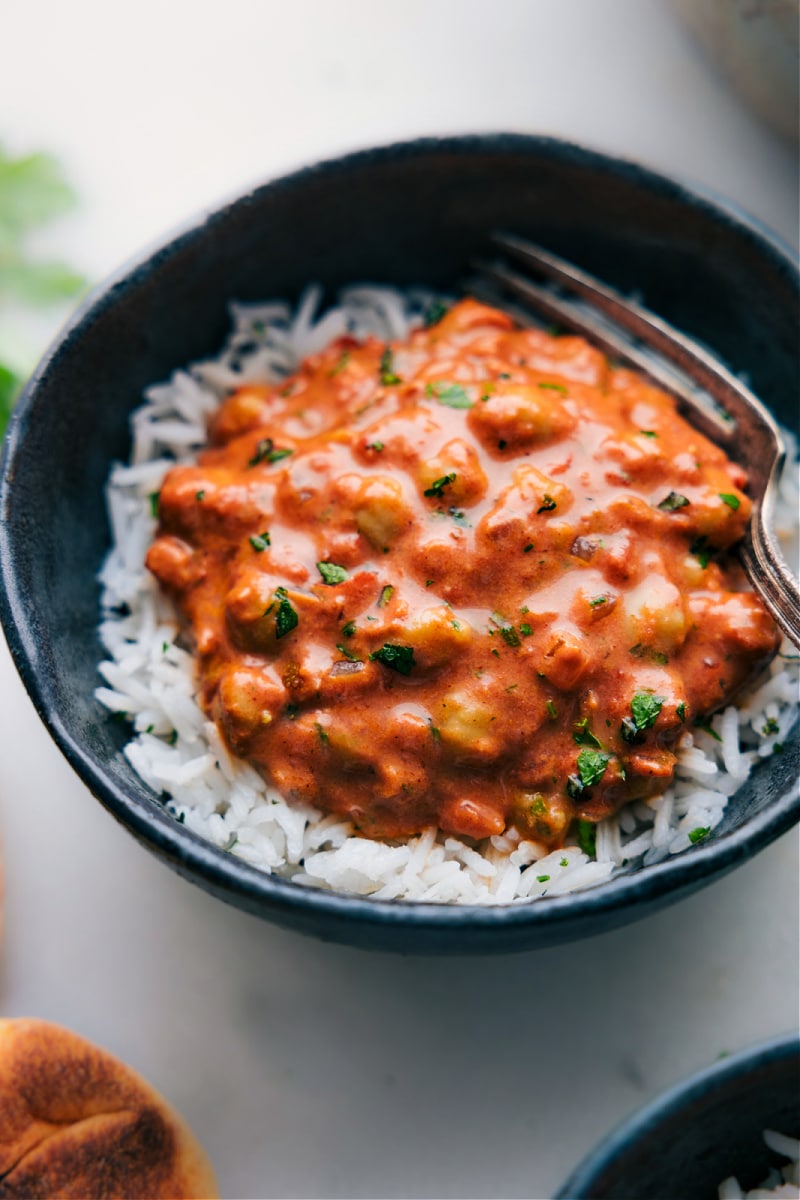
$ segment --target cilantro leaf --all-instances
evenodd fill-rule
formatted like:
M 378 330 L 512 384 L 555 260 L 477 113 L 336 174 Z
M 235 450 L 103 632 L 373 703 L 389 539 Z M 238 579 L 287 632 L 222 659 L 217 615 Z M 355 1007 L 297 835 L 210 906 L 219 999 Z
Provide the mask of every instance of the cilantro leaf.
M 256 552 L 263 552 L 271 543 L 269 531 L 265 531 L 261 534 L 248 537 L 251 545 Z M 199 498 L 202 493 L 198 493 Z
M 430 386 L 432 393 L 441 405 L 457 409 L 468 409 L 473 407 L 473 402 L 469 397 L 464 388 L 458 384 L 438 383 Z
M 689 505 L 690 501 L 684 496 L 678 493 L 671 491 L 657 506 L 659 510 L 668 511 L 675 511 Z
M 449 307 L 440 300 L 433 300 L 428 307 L 424 316 L 424 324 L 427 329 L 439 323 L 449 311 Z
M 402 383 L 402 379 L 393 371 L 393 352 L 390 347 L 386 347 L 381 356 L 379 369 L 381 385 L 390 386 Z
M 579 818 L 577 825 L 577 833 L 579 846 L 582 851 L 590 857 L 595 857 L 596 853 L 596 826 L 591 822 Z
M 414 652 L 412 647 L 391 643 L 385 643 L 383 647 L 369 655 L 370 660 L 381 662 L 384 666 L 408 677 L 415 663 L 414 658 Z
M 588 717 L 584 717 L 573 725 L 573 739 L 578 744 L 592 746 L 596 748 L 601 748 L 601 743 L 588 727 Z
M 349 579 L 349 575 L 346 569 L 339 565 L 328 561 L 321 561 L 316 564 L 324 583 L 329 586 L 333 586 L 344 582 Z
M 455 472 L 451 472 L 433 481 L 432 485 L 428 488 L 424 490 L 424 496 L 441 498 L 444 492 L 444 488 L 455 482 L 457 476 Z
M 635 693 L 631 701 L 631 710 L 638 729 L 643 730 L 651 727 L 655 722 L 661 710 L 665 698 L 643 691 Z
M 283 588 L 277 588 L 275 594 L 278 601 L 278 606 L 276 614 L 276 638 L 280 639 L 297 627 L 299 620 L 298 615 L 288 598 L 287 594 Z
M 719 493 L 720 499 L 729 507 L 734 511 L 738 510 L 740 506 L 740 500 L 735 494 L 723 493 Z
M 707 836 L 710 832 L 710 827 L 697 827 L 689 832 L 688 836 L 691 843 L 695 844 Z
M 578 773 L 584 787 L 591 787 L 601 779 L 612 756 L 608 753 L 603 751 L 585 749 L 580 751 L 577 760 Z

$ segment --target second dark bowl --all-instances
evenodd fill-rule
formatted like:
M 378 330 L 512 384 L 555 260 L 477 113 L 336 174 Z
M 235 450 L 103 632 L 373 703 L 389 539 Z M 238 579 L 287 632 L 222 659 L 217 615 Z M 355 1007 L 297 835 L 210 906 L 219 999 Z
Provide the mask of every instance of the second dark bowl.
M 99 659 L 97 573 L 109 544 L 102 494 L 111 462 L 129 455 L 128 420 L 145 387 L 194 360 L 218 353 L 226 334 L 228 300 L 295 299 L 310 280 L 322 283 L 329 298 L 343 284 L 364 281 L 455 290 L 494 228 L 510 229 L 547 245 L 625 291 L 638 290 L 654 310 L 716 349 L 736 371 L 748 372 L 754 388 L 784 422 L 791 422 L 797 389 L 798 274 L 791 257 L 752 221 L 644 168 L 550 139 L 499 135 L 422 141 L 351 155 L 264 185 L 201 219 L 95 292 L 49 351 L 24 392 L 6 439 L 0 488 L 0 611 L 13 657 L 34 703 L 64 755 L 95 795 L 136 838 L 178 872 L 229 903 L 290 928 L 355 945 L 410 952 L 461 953 L 519 950 L 592 935 L 655 912 L 749 859 L 797 820 L 798 725 L 780 755 L 762 763 L 731 801 L 724 820 L 713 836 L 675 859 L 618 878 L 598 889 L 521 905 L 485 908 L 375 901 L 314 890 L 269 877 L 202 840 L 175 821 L 122 757 L 125 733 L 93 699 Z

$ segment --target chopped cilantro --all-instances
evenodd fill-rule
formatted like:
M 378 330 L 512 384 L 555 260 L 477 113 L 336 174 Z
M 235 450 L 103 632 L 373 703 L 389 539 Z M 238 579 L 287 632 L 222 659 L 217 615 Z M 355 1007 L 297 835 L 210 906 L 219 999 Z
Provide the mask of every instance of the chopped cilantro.
M 521 644 L 519 636 L 513 625 L 500 614 L 496 612 L 492 614 L 491 619 L 498 628 L 501 635 L 506 643 L 512 647 L 517 647 Z M 493 630 L 489 630 L 490 635 L 493 634 Z
M 685 722 L 686 714 L 686 706 L 685 702 L 680 702 L 676 707 L 676 714 L 681 722 Z
M 148 497 L 150 513 L 152 517 L 157 519 L 159 515 L 159 500 L 160 492 L 151 492 Z
M 608 603 L 608 595 L 598 595 L 589 599 L 589 606 L 593 609 Z
M 366 449 L 371 449 L 378 453 L 384 450 L 384 443 L 380 441 L 375 441 L 366 445 Z
M 440 300 L 433 300 L 428 307 L 424 316 L 424 324 L 427 329 L 439 323 L 449 311 L 449 307 Z
M 558 716 L 557 709 L 552 699 L 548 699 L 545 706 L 550 720 L 556 720 Z
M 441 498 L 444 492 L 444 488 L 455 482 L 457 476 L 455 472 L 451 472 L 435 480 L 430 487 L 424 490 L 424 496 Z
M 441 735 L 439 729 L 434 725 L 430 722 L 429 727 L 432 738 L 437 741 L 440 740 Z
M 546 512 L 554 510 L 557 506 L 556 501 L 549 494 L 545 494 L 542 498 L 542 503 L 537 510 L 537 515 Z
M 350 350 L 344 350 L 335 366 L 330 370 L 329 375 L 330 377 L 334 377 L 346 368 L 350 359 Z
M 536 878 L 538 883 L 544 883 L 550 881 L 550 875 L 537 875 Z
M 656 438 L 659 436 L 657 432 L 652 430 L 640 430 L 639 432 L 644 436 L 650 438 Z
M 734 511 L 738 510 L 740 506 L 740 500 L 735 494 L 725 493 L 719 493 L 720 499 L 729 507 Z
M 664 511 L 674 511 L 690 505 L 690 501 L 684 496 L 678 493 L 671 491 L 663 500 L 658 503 L 657 508 Z
M 385 607 L 390 601 L 395 589 L 393 585 L 385 585 L 382 589 L 378 601 L 378 607 Z
M 380 361 L 380 383 L 385 386 L 390 386 L 402 383 L 402 379 L 393 371 L 393 352 L 390 347 L 386 347 L 382 354 Z
M 349 621 L 342 627 L 341 631 L 342 635 L 348 637 L 352 636 L 355 632 L 356 628 L 354 621 Z
M 774 717 L 769 717 L 762 728 L 762 736 L 769 736 L 778 732 L 779 730 L 779 726 L 777 721 Z
M 577 824 L 577 833 L 579 846 L 582 851 L 590 857 L 596 856 L 596 826 L 592 823 L 586 820 L 580 819 Z
M 523 553 L 529 553 L 534 550 L 534 543 L 529 543 L 523 547 Z
M 527 637 L 531 635 L 533 631 L 531 625 L 527 623 L 521 623 L 519 627 L 520 634 Z
M 178 738 L 178 731 L 175 729 L 173 729 L 167 740 L 169 744 L 173 746 L 177 744 Z
M 195 498 L 198 502 L 202 501 L 205 495 L 205 490 L 202 489 L 196 492 Z
M 719 742 L 722 742 L 722 738 L 712 727 L 708 721 L 694 721 L 694 727 L 703 731 Z
M 708 545 L 707 538 L 702 535 L 693 540 L 690 546 L 690 553 L 696 557 L 704 570 L 708 565 L 713 553 L 713 549 Z
M 263 438 L 257 444 L 255 453 L 249 461 L 248 466 L 254 466 L 266 461 L 271 464 L 279 461 L 291 455 L 294 450 L 287 448 L 276 448 L 272 438 Z
M 445 382 L 431 384 L 426 387 L 426 394 L 433 395 L 441 405 L 457 409 L 468 409 L 473 406 L 473 402 L 469 397 L 464 388 L 458 384 L 449 384 Z
M 299 621 L 298 615 L 288 598 L 284 588 L 277 588 L 275 594 L 278 601 L 278 606 L 276 614 L 276 638 L 280 639 L 297 626 Z
M 688 836 L 691 843 L 695 844 L 707 836 L 710 832 L 710 827 L 697 827 L 689 832 Z
M 550 382 L 539 382 L 538 386 L 543 389 L 553 390 L 563 395 L 566 395 L 568 391 L 567 387 L 561 384 Z
M 256 552 L 263 552 L 271 543 L 270 535 L 268 531 L 265 531 L 259 535 L 254 535 L 249 537 L 249 541 L 251 545 Z
M 588 716 L 573 724 L 573 738 L 576 743 L 580 745 L 586 745 L 601 748 L 601 743 L 591 731 L 588 726 Z
M 337 643 L 336 648 L 346 659 L 352 662 L 362 662 L 363 660 L 342 645 Z
M 314 722 L 314 728 L 322 744 L 325 745 L 329 743 L 329 738 L 328 734 L 319 722 Z
M 581 783 L 586 787 L 591 787 L 601 779 L 611 758 L 610 754 L 603 751 L 583 749 L 578 755 L 577 764 Z
M 427 588 L 433 585 L 435 581 L 433 580 L 426 580 L 425 585 L 426 589 Z
M 631 710 L 638 729 L 642 730 L 651 727 L 655 722 L 660 712 L 664 702 L 664 697 L 659 696 L 643 691 L 635 693 L 631 701 Z
M 316 564 L 324 583 L 329 586 L 333 586 L 344 582 L 349 579 L 349 575 L 346 569 L 339 565 L 328 561 L 321 561 Z
M 414 659 L 414 652 L 412 647 L 391 643 L 385 643 L 383 647 L 369 655 L 370 660 L 378 661 L 387 667 L 407 677 L 415 664 Z
M 560 859 L 559 864 L 561 867 L 565 867 L 569 865 L 569 861 L 568 858 L 564 857 Z

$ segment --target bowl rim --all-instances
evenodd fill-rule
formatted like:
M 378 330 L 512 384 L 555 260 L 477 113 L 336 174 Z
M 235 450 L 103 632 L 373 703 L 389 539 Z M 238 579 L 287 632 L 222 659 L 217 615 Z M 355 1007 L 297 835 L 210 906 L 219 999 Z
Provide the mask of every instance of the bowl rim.
M 637 906 L 673 892 L 675 898 L 712 880 L 753 856 L 800 820 L 800 790 L 792 788 L 734 830 L 659 863 L 614 877 L 592 888 L 532 902 L 490 906 L 379 899 L 303 885 L 271 875 L 222 850 L 177 822 L 155 798 L 139 798 L 120 785 L 73 735 L 49 695 L 37 663 L 35 639 L 14 571 L 15 533 L 8 516 L 16 459 L 35 409 L 39 385 L 58 364 L 58 359 L 93 321 L 150 272 L 238 210 L 271 194 L 303 186 L 317 178 L 434 154 L 530 154 L 604 173 L 709 214 L 713 220 L 736 228 L 797 288 L 800 275 L 789 247 L 757 219 L 705 189 L 689 185 L 632 160 L 553 137 L 501 132 L 420 138 L 363 149 L 329 158 L 252 186 L 195 215 L 133 257 L 91 290 L 46 350 L 19 397 L 7 429 L 0 457 L 0 619 L 17 670 L 38 714 L 64 756 L 89 790 L 136 838 L 178 870 L 230 902 L 266 917 L 276 910 L 319 915 L 363 926 L 411 925 L 433 931 L 535 927 L 554 931 L 577 918 L 628 910 L 634 920 Z
M 625 1157 L 631 1147 L 694 1102 L 702 1102 L 723 1089 L 730 1081 L 745 1077 L 758 1068 L 771 1064 L 795 1060 L 800 1071 L 800 1032 L 789 1031 L 758 1042 L 717 1060 L 673 1084 L 617 1124 L 584 1158 L 557 1192 L 553 1200 L 588 1200 L 596 1194 L 597 1179 Z

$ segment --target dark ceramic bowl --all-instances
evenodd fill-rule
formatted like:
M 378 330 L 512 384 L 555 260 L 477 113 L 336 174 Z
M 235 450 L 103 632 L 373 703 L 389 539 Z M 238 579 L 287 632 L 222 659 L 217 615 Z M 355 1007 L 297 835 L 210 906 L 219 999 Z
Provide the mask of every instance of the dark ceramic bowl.
M 787 422 L 797 393 L 796 335 L 798 278 L 791 256 L 753 221 L 638 166 L 549 139 L 501 135 L 423 141 L 351 155 L 267 184 L 203 217 L 94 293 L 48 352 L 25 390 L 7 436 L 0 493 L 0 610 L 16 665 L 44 722 L 72 766 L 104 805 L 141 841 L 178 872 L 230 903 L 286 926 L 341 942 L 421 953 L 507 951 L 583 937 L 640 918 L 717 878 L 771 842 L 797 819 L 798 728 L 780 756 L 763 763 L 730 803 L 724 822 L 711 838 L 671 861 L 617 879 L 599 889 L 525 905 L 490 909 L 375 901 L 329 894 L 271 878 L 207 843 L 179 825 L 131 770 L 120 751 L 126 734 L 93 700 L 99 658 L 97 572 L 109 543 L 102 493 L 111 462 L 129 453 L 128 419 L 147 384 L 164 379 L 177 367 L 217 352 L 228 332 L 227 301 L 297 296 L 308 281 L 320 281 L 329 292 L 355 280 L 456 289 L 491 228 L 508 228 L 541 241 L 624 290 L 639 289 L 653 309 L 715 348 Z
M 663 1094 L 623 1124 L 585 1159 L 559 1192 L 556 1200 L 699 1200 L 717 1200 L 719 1183 L 733 1175 L 745 1191 L 760 1185 L 770 1168 L 785 1165 L 787 1160 L 770 1152 L 763 1140 L 762 1131 L 768 1129 L 794 1137 L 800 1136 L 800 1042 L 796 1034 L 764 1043 L 720 1061 Z

